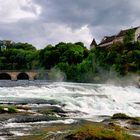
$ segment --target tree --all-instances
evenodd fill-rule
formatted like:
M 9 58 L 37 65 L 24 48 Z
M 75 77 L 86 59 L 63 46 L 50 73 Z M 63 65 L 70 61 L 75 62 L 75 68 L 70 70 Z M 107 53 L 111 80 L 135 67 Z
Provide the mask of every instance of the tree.
M 18 49 L 29 50 L 36 51 L 36 49 L 32 44 L 26 43 L 15 43 L 12 48 L 14 49 Z
M 134 38 L 135 30 L 134 29 L 130 29 L 126 32 L 123 42 L 124 40 L 124 44 L 127 44 L 132 42 L 133 40 L 134 42 Z

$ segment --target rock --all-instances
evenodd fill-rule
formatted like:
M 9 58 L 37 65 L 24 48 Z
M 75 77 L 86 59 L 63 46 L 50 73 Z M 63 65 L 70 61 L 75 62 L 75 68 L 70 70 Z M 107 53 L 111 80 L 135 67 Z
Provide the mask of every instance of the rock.
M 32 108 L 27 105 L 17 105 L 17 107 L 16 105 L 17 109 L 28 110 L 30 110 Z
M 40 116 L 42 115 L 36 115 L 34 116 L 19 116 L 12 120 L 11 122 L 22 123 L 31 122 L 35 122 L 48 121 L 58 120 L 58 118 L 56 117 L 48 116 L 44 115 Z
M 68 113 L 66 112 L 62 109 L 60 107 L 52 106 L 47 106 L 39 108 L 38 108 L 37 112 L 45 115 L 52 115 L 52 116 L 56 114 L 62 117 L 63 117 L 67 116 L 64 114 Z

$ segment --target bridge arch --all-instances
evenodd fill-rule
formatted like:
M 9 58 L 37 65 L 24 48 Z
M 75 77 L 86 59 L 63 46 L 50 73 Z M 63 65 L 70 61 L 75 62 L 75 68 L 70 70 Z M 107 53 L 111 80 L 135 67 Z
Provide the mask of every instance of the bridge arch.
M 22 72 L 17 75 L 17 80 L 29 80 L 29 75 L 26 73 Z
M 0 80 L 11 80 L 11 75 L 7 73 L 0 73 Z

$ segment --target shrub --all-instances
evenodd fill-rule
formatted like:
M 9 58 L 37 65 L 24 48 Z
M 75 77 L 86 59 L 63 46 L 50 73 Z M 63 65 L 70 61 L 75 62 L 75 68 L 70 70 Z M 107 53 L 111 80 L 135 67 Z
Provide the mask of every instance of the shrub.
M 103 127 L 95 127 L 86 126 L 79 128 L 77 131 L 65 137 L 66 140 L 128 140 L 130 139 L 129 135 L 126 134 L 121 128 L 119 129 L 111 129 Z
M 17 113 L 18 111 L 18 109 L 14 106 L 9 106 L 8 109 L 8 113 Z
M 4 107 L 2 106 L 0 106 L 0 113 L 4 113 Z
M 123 113 L 118 113 L 114 114 L 111 118 L 112 119 L 131 119 L 133 118 Z

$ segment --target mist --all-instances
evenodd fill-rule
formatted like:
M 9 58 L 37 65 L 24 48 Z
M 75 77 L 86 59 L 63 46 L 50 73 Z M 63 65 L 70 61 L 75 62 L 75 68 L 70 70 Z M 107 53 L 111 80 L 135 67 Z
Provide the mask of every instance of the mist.
M 51 69 L 49 73 L 49 79 L 53 81 L 62 82 L 66 80 L 66 74 L 63 72 L 58 68 L 55 68 L 55 67 Z

